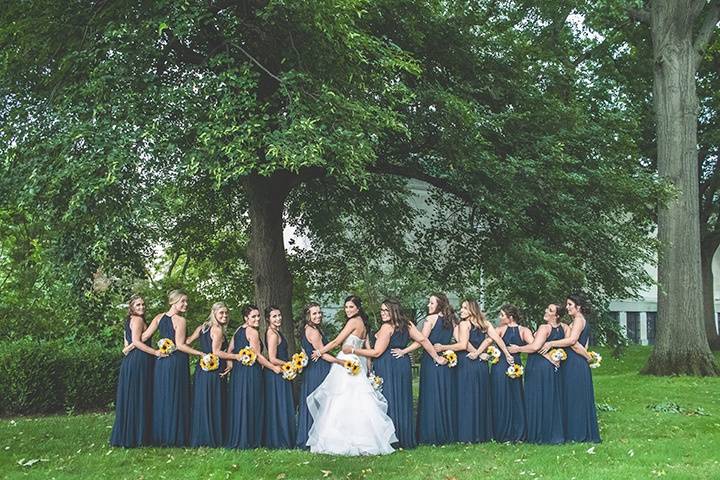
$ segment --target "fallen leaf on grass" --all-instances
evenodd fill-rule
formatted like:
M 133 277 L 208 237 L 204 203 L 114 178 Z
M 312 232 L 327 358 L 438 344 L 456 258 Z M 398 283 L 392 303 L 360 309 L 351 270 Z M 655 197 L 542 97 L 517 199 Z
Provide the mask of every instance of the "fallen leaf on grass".
M 329 470 L 321 470 L 321 471 L 323 474 L 323 478 L 327 478 L 332 472 Z

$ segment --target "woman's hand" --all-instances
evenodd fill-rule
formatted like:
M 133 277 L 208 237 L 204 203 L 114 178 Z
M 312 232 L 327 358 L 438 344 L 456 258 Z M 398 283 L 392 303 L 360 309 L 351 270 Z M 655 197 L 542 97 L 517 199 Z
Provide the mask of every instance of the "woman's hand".
M 466 355 L 468 359 L 475 360 L 479 358 L 480 352 L 477 350 L 473 351 L 475 352 L 471 352 Z
M 514 363 L 514 357 L 511 355 L 506 355 L 506 360 L 509 365 L 513 365 Z
M 440 353 L 441 352 L 444 350 L 442 345 L 438 343 L 437 343 L 433 345 L 433 346 L 436 352 Z
M 318 350 L 313 350 L 312 355 L 312 359 L 313 361 L 317 361 L 320 357 L 321 359 L 322 353 Z
M 400 358 L 404 356 L 405 354 L 403 350 L 404 349 L 397 348 L 393 348 L 395 349 L 391 349 L 391 353 L 393 357 L 398 358 Z
M 508 347 L 508 351 L 512 354 L 520 353 L 519 352 L 519 348 L 517 345 L 511 344 Z
M 164 353 L 159 350 L 155 350 L 154 353 L 155 357 L 159 358 L 163 358 L 168 356 L 168 354 Z
M 539 354 L 543 355 L 547 353 L 552 347 L 551 342 L 546 342 L 538 351 Z
M 348 344 L 343 346 L 342 351 L 345 354 L 349 354 L 352 352 L 353 348 L 352 346 Z
M 232 369 L 234 364 L 233 361 L 229 360 L 226 361 L 226 366 L 225 370 L 221 373 L 220 372 L 220 377 L 223 377 L 227 375 Z
M 448 360 L 444 357 L 441 356 L 435 361 L 437 365 L 443 366 L 447 364 L 448 362 Z
M 479 357 L 482 361 L 489 361 L 487 360 L 491 357 L 486 353 L 484 352 L 480 354 Z
M 274 365 L 271 368 L 274 373 L 278 374 L 282 374 L 282 369 L 280 366 Z

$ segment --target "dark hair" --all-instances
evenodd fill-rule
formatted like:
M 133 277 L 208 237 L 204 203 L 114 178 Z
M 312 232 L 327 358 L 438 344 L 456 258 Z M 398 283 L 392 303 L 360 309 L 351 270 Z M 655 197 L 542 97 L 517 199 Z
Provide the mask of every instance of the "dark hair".
M 580 307 L 580 310 L 583 315 L 589 315 L 591 312 L 591 306 L 589 302 L 586 298 L 585 295 L 579 292 L 569 294 L 566 298 L 566 300 L 571 300 L 576 306 Z
M 305 305 L 302 311 L 302 317 L 300 323 L 299 330 L 299 334 L 300 338 L 303 338 L 305 331 L 305 326 L 309 326 L 319 331 L 322 336 L 324 334 L 320 325 L 314 325 L 310 320 L 310 312 L 311 308 L 317 307 L 321 307 L 320 303 L 314 302 L 310 302 Z
M 430 296 L 434 296 L 437 300 L 438 306 L 436 312 L 430 312 L 434 314 L 436 313 L 443 317 L 443 327 L 447 329 L 453 328 L 458 322 L 458 320 L 454 310 L 450 304 L 447 295 L 443 293 L 434 293 Z
M 505 304 L 501 307 L 501 311 L 505 312 L 506 316 L 513 318 L 515 322 L 521 325 L 524 325 L 523 320 L 521 316 L 520 311 L 517 307 L 511 304 Z
M 369 317 L 365 312 L 362 306 L 362 302 L 360 298 L 356 295 L 350 295 L 345 298 L 343 303 L 352 302 L 358 309 L 358 314 L 355 316 L 359 316 L 363 321 L 366 331 L 369 332 Z
M 276 310 L 280 311 L 282 310 L 278 307 L 274 305 L 269 305 L 269 306 L 265 308 L 264 313 L 265 320 L 268 321 L 272 311 Z
M 565 306 L 559 303 L 552 303 L 556 308 L 556 314 L 558 318 L 560 318 L 566 314 L 566 311 Z
M 403 311 L 401 305 L 398 300 L 390 299 L 385 299 L 380 305 L 386 305 L 389 311 L 390 319 L 389 323 L 393 326 L 396 331 L 400 331 L 407 330 L 409 326 L 410 322 L 409 318 Z
M 247 318 L 250 314 L 252 311 L 257 310 L 259 311 L 259 309 L 256 305 L 252 304 L 246 304 L 242 309 L 241 311 L 243 316 L 243 318 Z

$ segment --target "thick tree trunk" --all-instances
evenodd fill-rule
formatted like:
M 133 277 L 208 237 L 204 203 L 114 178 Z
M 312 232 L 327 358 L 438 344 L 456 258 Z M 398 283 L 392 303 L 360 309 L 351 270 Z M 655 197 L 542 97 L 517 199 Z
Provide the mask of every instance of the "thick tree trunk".
M 701 274 L 697 155 L 697 127 L 698 105 L 695 82 L 696 66 L 692 35 L 695 20 L 689 13 L 692 5 L 687 1 L 652 0 L 651 20 L 653 48 L 655 60 L 653 93 L 657 127 L 658 174 L 676 188 L 677 196 L 667 203 L 659 206 L 658 217 L 658 235 L 660 242 L 658 269 L 658 311 L 656 345 L 643 372 L 658 375 L 688 374 L 695 375 L 718 375 L 718 370 L 708 344 L 703 322 L 702 278 Z
M 256 303 L 262 312 L 268 305 L 275 305 L 280 308 L 283 316 L 282 332 L 287 340 L 290 354 L 295 351 L 295 340 L 292 311 L 292 295 L 293 291 L 292 276 L 289 269 L 283 242 L 283 221 L 284 203 L 289 193 L 296 183 L 296 177 L 286 172 L 278 172 L 268 177 L 257 175 L 250 175 L 245 182 L 245 188 L 249 202 L 250 232 L 248 247 L 248 258 L 253 274 Z
M 701 264 L 703 284 L 703 296 L 704 318 L 705 329 L 709 345 L 712 350 L 720 350 L 720 336 L 717 331 L 716 326 L 716 316 L 714 302 L 714 277 L 712 269 L 712 261 L 718 246 L 717 242 L 712 241 L 710 242 L 703 242 L 701 246 Z

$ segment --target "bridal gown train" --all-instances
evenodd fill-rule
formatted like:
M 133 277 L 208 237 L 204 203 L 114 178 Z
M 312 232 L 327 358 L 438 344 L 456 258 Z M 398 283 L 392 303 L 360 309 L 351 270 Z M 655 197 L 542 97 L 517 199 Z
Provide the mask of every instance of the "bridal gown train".
M 340 353 L 336 357 L 341 360 L 352 359 L 360 360 L 361 372 L 356 375 L 350 375 L 342 365 L 333 364 L 326 378 L 307 398 L 307 405 L 314 422 L 309 432 L 307 444 L 312 452 L 354 456 L 388 454 L 394 451 L 390 444 L 398 441 L 392 421 L 387 414 L 387 402 L 381 393 L 375 390 L 367 376 L 367 360 L 356 355 Z M 343 344 L 356 348 L 362 347 L 364 340 L 354 335 L 350 335 Z

